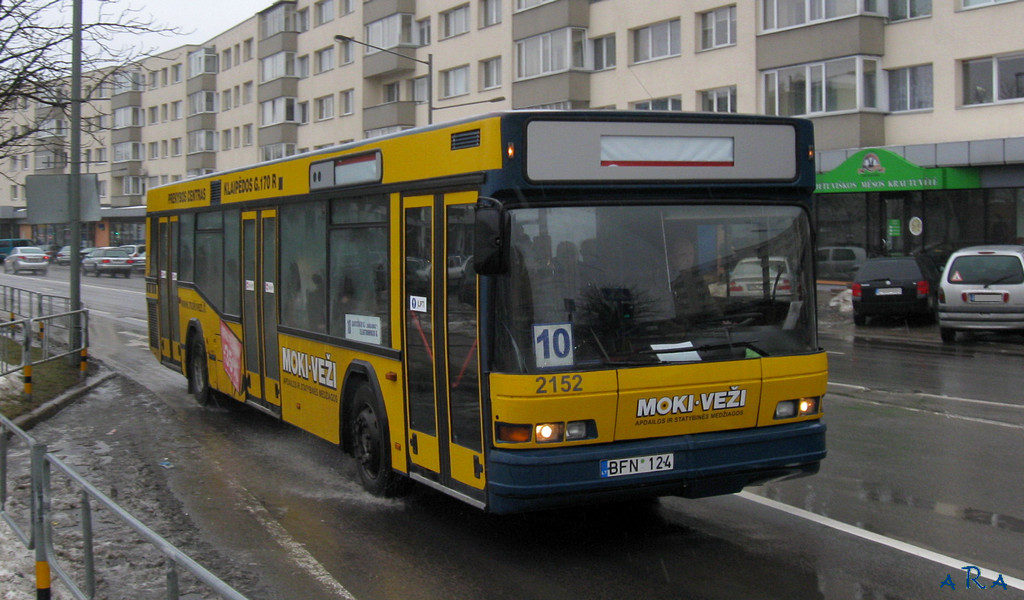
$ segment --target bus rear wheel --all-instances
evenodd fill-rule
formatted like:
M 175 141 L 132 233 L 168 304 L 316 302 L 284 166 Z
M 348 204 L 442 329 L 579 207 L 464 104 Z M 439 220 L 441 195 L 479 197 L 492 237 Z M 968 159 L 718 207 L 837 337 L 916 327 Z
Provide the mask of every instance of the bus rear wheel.
M 189 346 L 188 360 L 189 386 L 198 404 L 205 406 L 209 404 L 213 393 L 210 387 L 207 369 L 205 346 L 201 338 L 197 334 L 192 340 Z
M 364 488 L 373 495 L 386 497 L 395 495 L 400 492 L 401 476 L 391 469 L 390 444 L 384 421 L 380 416 L 378 403 L 375 395 L 369 385 L 361 384 L 356 390 L 353 397 L 353 418 L 351 424 L 352 451 L 360 481 Z

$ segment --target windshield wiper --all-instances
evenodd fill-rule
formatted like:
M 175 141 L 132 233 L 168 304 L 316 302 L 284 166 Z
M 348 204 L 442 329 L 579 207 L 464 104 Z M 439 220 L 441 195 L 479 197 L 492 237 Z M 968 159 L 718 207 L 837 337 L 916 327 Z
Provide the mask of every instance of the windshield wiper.
M 750 341 L 739 341 L 725 342 L 713 344 L 706 344 L 693 347 L 698 352 L 722 349 L 726 348 L 743 347 L 753 351 L 761 357 L 767 357 L 770 353 L 754 344 L 760 340 L 754 340 Z
M 1015 276 L 1015 274 L 1008 274 L 994 280 L 984 284 L 984 288 L 986 289 L 990 286 L 996 284 L 1001 283 Z

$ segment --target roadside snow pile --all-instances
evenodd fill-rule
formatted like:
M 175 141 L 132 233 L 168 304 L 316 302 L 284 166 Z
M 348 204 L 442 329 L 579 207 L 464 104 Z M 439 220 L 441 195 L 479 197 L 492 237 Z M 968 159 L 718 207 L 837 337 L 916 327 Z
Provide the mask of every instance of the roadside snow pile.
M 829 307 L 837 310 L 842 313 L 852 313 L 853 309 L 852 302 L 852 290 L 847 289 L 840 292 L 830 299 L 829 303 Z

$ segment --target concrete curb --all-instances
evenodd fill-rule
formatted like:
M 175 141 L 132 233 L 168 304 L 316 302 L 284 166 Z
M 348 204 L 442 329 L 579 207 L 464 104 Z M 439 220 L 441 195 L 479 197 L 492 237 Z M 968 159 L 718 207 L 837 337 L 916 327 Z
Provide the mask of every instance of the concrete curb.
M 104 383 L 117 376 L 117 374 L 99 366 L 99 371 L 84 382 L 74 386 L 55 398 L 41 405 L 29 413 L 21 415 L 13 419 L 13 423 L 23 430 L 27 431 L 56 414 L 82 396 Z

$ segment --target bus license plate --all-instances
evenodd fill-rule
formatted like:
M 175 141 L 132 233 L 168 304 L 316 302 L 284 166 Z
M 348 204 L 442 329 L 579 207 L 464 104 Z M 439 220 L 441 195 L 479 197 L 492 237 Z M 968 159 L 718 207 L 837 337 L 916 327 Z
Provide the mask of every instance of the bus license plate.
M 613 477 L 672 470 L 674 466 L 674 454 L 665 454 L 616 459 L 608 459 L 600 461 L 601 478 Z

